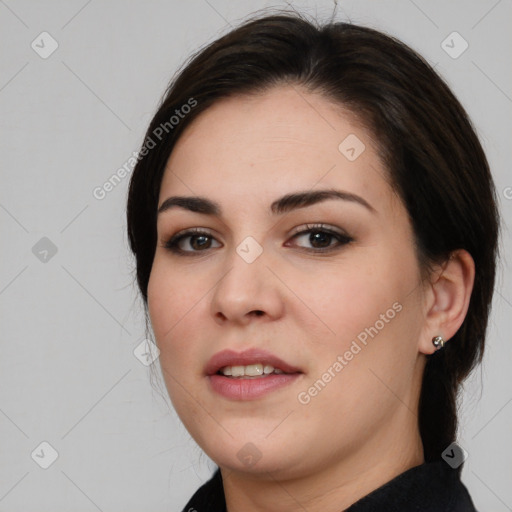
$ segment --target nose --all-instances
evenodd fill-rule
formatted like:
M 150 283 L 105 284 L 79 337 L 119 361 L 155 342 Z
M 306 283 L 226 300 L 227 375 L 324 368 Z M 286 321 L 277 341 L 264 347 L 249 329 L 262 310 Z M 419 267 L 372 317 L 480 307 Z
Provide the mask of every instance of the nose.
M 281 316 L 284 310 L 282 285 L 276 277 L 275 269 L 270 269 L 268 264 L 270 263 L 263 252 L 258 258 L 250 263 L 244 260 L 235 250 L 228 261 L 228 269 L 214 287 L 211 303 L 211 310 L 216 322 L 223 324 L 230 322 L 244 325 L 252 321 L 256 318 L 275 320 Z

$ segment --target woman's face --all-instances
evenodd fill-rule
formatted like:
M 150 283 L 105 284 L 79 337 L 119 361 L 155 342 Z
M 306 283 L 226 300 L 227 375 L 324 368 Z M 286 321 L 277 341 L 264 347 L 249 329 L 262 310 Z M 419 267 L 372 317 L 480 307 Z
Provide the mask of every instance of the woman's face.
M 403 444 L 417 443 L 417 402 L 425 359 L 420 350 L 420 339 L 437 334 L 425 332 L 424 298 L 411 226 L 404 206 L 385 179 L 385 172 L 368 132 L 326 99 L 296 87 L 282 87 L 254 97 L 235 97 L 217 103 L 199 116 L 181 136 L 168 162 L 160 189 L 159 208 L 169 197 L 191 197 L 214 203 L 218 211 L 208 203 L 176 201 L 160 211 L 157 222 L 158 240 L 148 288 L 148 305 L 167 389 L 180 418 L 199 445 L 220 467 L 253 472 L 282 471 L 292 477 L 343 460 L 363 460 L 401 450 Z M 166 247 L 171 238 L 190 229 L 200 231 L 183 237 Z M 319 191 L 337 191 L 338 196 L 314 195 Z M 305 195 L 301 200 L 285 199 L 296 194 Z

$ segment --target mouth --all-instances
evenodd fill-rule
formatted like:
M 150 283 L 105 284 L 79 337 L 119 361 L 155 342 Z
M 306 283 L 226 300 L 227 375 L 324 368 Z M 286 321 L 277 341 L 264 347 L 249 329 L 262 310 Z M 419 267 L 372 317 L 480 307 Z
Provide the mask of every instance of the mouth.
M 205 369 L 211 389 L 216 393 L 231 400 L 250 400 L 260 398 L 268 394 L 292 383 L 304 373 L 301 369 L 286 362 L 271 353 L 258 349 L 251 349 L 240 353 L 229 350 L 222 351 L 212 357 Z
M 215 374 L 237 379 L 242 378 L 252 379 L 267 376 L 274 374 L 274 375 L 287 373 L 279 368 L 275 368 L 273 365 L 261 363 L 254 364 L 246 365 L 226 366 L 221 369 Z
M 217 374 L 233 378 L 257 378 L 275 374 L 288 374 L 303 373 L 302 370 L 272 354 L 261 349 L 249 349 L 239 353 L 232 350 L 224 350 L 214 355 L 207 364 L 205 368 L 205 374 L 210 376 Z

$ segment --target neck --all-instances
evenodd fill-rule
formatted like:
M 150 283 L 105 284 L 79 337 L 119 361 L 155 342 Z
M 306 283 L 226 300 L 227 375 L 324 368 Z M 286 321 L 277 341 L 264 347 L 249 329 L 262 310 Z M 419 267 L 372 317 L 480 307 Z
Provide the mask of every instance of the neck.
M 360 450 L 349 457 L 338 460 L 321 468 L 313 468 L 311 473 L 292 478 L 285 476 L 283 472 L 261 473 L 257 475 L 221 468 L 227 512 L 280 512 L 302 510 L 310 512 L 338 512 L 347 508 L 358 500 L 407 470 L 424 463 L 423 447 L 417 426 L 417 418 L 404 406 L 403 417 L 397 419 L 403 427 L 398 429 L 396 424 L 390 425 L 385 429 L 380 429 L 374 437 L 364 444 Z

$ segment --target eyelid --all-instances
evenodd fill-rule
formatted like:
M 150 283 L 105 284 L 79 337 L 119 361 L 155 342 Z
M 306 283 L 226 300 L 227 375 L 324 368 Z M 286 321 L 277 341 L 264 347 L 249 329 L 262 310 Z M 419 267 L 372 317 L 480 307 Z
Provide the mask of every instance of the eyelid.
M 294 229 L 291 234 L 292 237 L 300 233 L 316 230 L 320 231 L 320 230 L 334 233 L 347 238 L 352 238 L 346 232 L 334 226 L 329 225 L 324 223 L 307 223 Z
M 214 237 L 212 230 L 211 230 L 207 228 L 198 227 L 194 227 L 192 228 L 186 228 L 179 231 L 174 234 L 170 237 L 168 238 L 172 238 L 175 239 L 182 235 L 206 234 L 207 234 L 213 237 Z
M 293 229 L 290 236 L 293 236 L 304 231 L 316 229 L 324 229 L 336 232 L 338 235 L 349 237 L 348 233 L 336 227 L 328 225 L 324 223 L 307 223 Z M 194 227 L 192 228 L 185 228 L 175 233 L 171 238 L 175 238 L 185 234 L 208 234 L 214 237 L 213 232 L 210 228 Z

